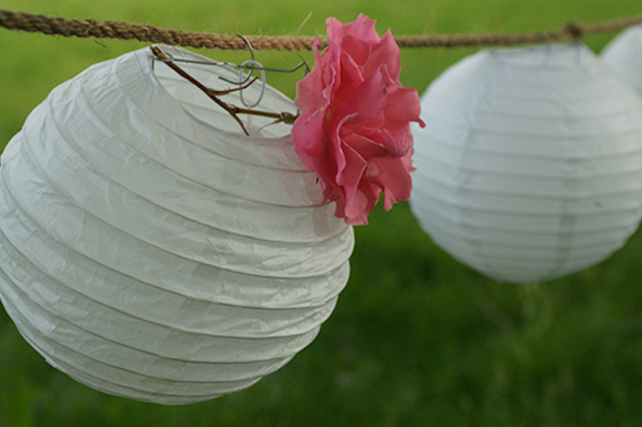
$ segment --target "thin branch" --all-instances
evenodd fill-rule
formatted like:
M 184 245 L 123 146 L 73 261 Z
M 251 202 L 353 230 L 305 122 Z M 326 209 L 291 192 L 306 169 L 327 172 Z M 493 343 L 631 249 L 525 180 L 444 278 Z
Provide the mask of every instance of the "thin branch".
M 241 127 L 245 134 L 249 136 L 249 134 L 240 118 L 237 116 L 241 114 L 256 115 L 276 119 L 275 123 L 280 122 L 291 124 L 295 121 L 297 116 L 285 112 L 281 113 L 274 113 L 256 110 L 241 108 L 227 103 L 218 98 L 218 96 L 225 95 L 237 91 L 244 90 L 257 80 L 257 76 L 246 84 L 236 88 L 224 90 L 216 90 L 208 88 L 201 83 L 184 70 L 174 63 L 170 57 L 163 53 L 161 49 L 156 46 L 151 46 L 150 48 L 155 57 L 160 60 L 181 76 L 193 84 L 233 117 Z

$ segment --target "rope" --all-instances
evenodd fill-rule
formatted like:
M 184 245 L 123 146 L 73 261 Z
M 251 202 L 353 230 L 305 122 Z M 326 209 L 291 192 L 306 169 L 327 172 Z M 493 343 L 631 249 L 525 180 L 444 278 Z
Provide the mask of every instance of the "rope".
M 4 10 L 0 10 L 0 26 L 12 30 L 18 30 L 70 37 L 92 38 L 108 38 L 177 45 L 188 47 L 228 50 L 242 50 L 247 49 L 246 43 L 237 36 L 203 32 L 191 32 L 162 28 L 149 25 L 116 21 L 84 20 L 73 20 Z M 489 45 L 509 45 L 532 44 L 565 40 L 578 40 L 587 35 L 614 32 L 642 22 L 642 16 L 613 20 L 592 24 L 583 24 L 570 23 L 558 30 L 538 33 L 508 34 L 475 34 L 394 36 L 398 46 L 407 48 L 438 47 L 448 48 Z M 311 50 L 315 40 L 320 40 L 322 47 L 327 45 L 327 37 L 293 36 L 246 36 L 256 50 Z

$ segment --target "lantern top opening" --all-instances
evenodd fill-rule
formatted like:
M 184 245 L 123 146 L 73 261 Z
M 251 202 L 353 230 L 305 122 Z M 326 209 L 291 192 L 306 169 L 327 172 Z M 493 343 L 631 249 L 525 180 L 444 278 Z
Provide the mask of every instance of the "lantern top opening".
M 193 84 L 162 63 L 155 63 L 150 70 L 150 75 L 168 94 L 171 99 L 176 103 L 175 107 L 181 109 L 194 118 L 211 127 L 213 131 L 222 131 L 242 135 L 243 130 L 230 114 L 218 105 Z M 225 82 L 222 78 L 234 81 L 239 81 L 239 71 L 206 57 L 185 50 L 163 45 L 163 50 L 169 50 L 173 57 L 198 61 L 200 63 L 181 63 L 181 67 L 205 86 L 217 90 L 233 89 L 235 85 Z M 240 114 L 239 117 L 248 131 L 251 137 L 272 138 L 280 138 L 290 134 L 292 128 L 289 124 L 278 123 L 272 118 Z M 259 105 L 253 109 L 267 112 L 296 114 L 297 110 L 291 99 L 272 87 L 266 84 L 264 94 Z M 242 91 L 237 91 L 220 97 L 224 102 L 243 108 L 241 96 L 248 102 L 253 103 L 261 96 L 262 84 L 260 79 Z M 150 62 L 155 61 L 150 53 Z
M 486 51 L 494 60 L 500 61 L 511 67 L 526 67 L 530 68 L 535 67 L 557 67 L 564 68 L 573 67 L 584 63 L 586 57 L 594 54 L 585 46 L 580 43 L 573 42 L 565 44 L 546 44 L 524 48 L 494 49 Z

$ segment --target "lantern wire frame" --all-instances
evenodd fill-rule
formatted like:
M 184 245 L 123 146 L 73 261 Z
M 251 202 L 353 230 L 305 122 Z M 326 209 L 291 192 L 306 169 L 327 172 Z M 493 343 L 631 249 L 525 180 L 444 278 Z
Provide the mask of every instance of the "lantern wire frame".
M 276 123 L 281 122 L 292 124 L 301 112 L 297 109 L 297 114 L 285 113 L 271 113 L 252 109 L 259 106 L 264 95 L 267 82 L 266 71 L 286 73 L 292 73 L 304 67 L 304 78 L 309 73 L 310 68 L 305 59 L 295 67 L 289 69 L 269 68 L 264 67 L 260 62 L 256 61 L 253 46 L 247 38 L 239 34 L 235 34 L 245 42 L 252 58 L 240 64 L 214 61 L 210 62 L 178 58 L 163 50 L 160 46 L 156 45 L 150 47 L 153 53 L 152 72 L 154 71 L 154 62 L 159 61 L 163 62 L 184 78 L 188 80 L 202 91 L 216 103 L 225 110 L 235 119 L 246 135 L 250 135 L 237 115 L 241 113 L 274 118 Z M 222 76 L 219 79 L 238 87 L 225 90 L 214 90 L 206 87 L 197 80 L 175 64 L 176 62 L 212 66 L 223 66 L 238 70 L 238 77 L 236 81 Z M 246 101 L 242 92 L 255 82 L 257 78 L 251 80 L 254 70 L 259 70 L 261 77 L 261 89 L 257 100 L 251 103 Z M 226 94 L 239 91 L 240 102 L 247 108 L 241 108 L 225 103 L 217 97 Z M 250 71 L 245 74 L 246 69 Z
M 265 79 L 265 72 L 292 73 L 304 67 L 304 78 L 310 71 L 310 65 L 304 60 L 293 68 L 285 69 L 280 68 L 264 67 L 260 62 L 256 61 L 254 49 L 250 41 L 244 36 L 240 34 L 235 34 L 235 36 L 240 37 L 246 44 L 252 59 L 239 64 L 228 62 L 210 62 L 180 58 L 176 58 L 168 52 L 164 52 L 168 57 L 171 62 L 179 62 L 213 66 L 227 66 L 240 70 L 239 77 L 244 76 L 237 81 L 232 80 L 222 76 L 218 78 L 228 83 L 241 86 L 249 81 L 254 70 L 259 70 L 262 74 L 262 84 L 264 88 L 267 83 Z M 243 70 L 248 70 L 251 72 L 246 75 L 242 74 Z M 166 61 L 155 57 L 154 60 Z M 262 93 L 265 91 L 262 88 Z

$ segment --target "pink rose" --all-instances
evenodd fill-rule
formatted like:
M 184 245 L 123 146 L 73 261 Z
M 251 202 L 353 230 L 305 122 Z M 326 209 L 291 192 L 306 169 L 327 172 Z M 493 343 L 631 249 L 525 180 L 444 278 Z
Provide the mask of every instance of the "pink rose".
M 315 171 L 321 183 L 326 201 L 336 201 L 335 216 L 344 218 L 351 225 L 366 225 L 368 215 L 377 202 L 382 191 L 384 196 L 384 209 L 389 210 L 395 202 L 409 199 L 412 185 L 410 174 L 414 169 L 412 165 L 413 141 L 409 125 L 412 120 L 424 125 L 420 118 L 420 102 L 416 89 L 404 88 L 399 82 L 400 64 L 400 51 L 389 30 L 381 39 L 375 31 L 375 22 L 361 13 L 356 21 L 344 25 L 334 18 L 327 19 L 329 46 L 319 55 L 317 42 L 314 47 L 316 58 L 313 71 L 298 83 L 295 104 L 302 112 L 294 124 L 292 134 L 295 149 L 305 167 L 311 171 Z

